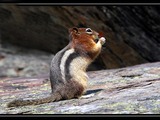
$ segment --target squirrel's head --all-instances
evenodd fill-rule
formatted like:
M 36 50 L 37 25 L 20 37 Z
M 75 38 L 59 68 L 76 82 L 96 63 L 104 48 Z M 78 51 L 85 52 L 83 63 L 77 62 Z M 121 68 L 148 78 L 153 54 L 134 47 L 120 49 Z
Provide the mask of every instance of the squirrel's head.
M 102 46 L 105 42 L 105 38 L 103 37 L 100 38 L 99 35 L 99 33 L 95 31 L 90 28 L 80 28 L 74 27 L 69 29 L 70 37 L 70 42 L 72 43 L 72 47 L 80 51 L 94 53 L 99 53 L 99 50 L 100 52 Z
M 99 36 L 98 35 L 100 34 L 90 28 L 82 28 L 72 27 L 74 28 L 70 28 L 69 31 L 71 39 L 72 40 L 76 40 L 74 41 L 78 40 L 80 43 L 80 41 L 83 42 L 91 42 L 92 44 L 92 42 L 96 44 L 98 42 Z

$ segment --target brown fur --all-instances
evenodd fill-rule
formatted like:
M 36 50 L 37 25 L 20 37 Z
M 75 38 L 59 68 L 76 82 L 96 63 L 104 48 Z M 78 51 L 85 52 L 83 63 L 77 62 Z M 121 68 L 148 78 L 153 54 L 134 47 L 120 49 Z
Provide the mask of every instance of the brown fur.
M 100 41 L 96 42 L 95 42 L 98 37 L 98 33 L 95 31 L 90 32 L 86 31 L 86 28 L 71 28 L 70 30 L 69 28 L 70 36 L 70 41 L 69 45 L 55 55 L 54 59 L 52 60 L 50 76 L 51 85 L 52 91 L 51 95 L 45 98 L 29 100 L 15 100 L 11 102 L 6 106 L 11 107 L 30 105 L 35 105 L 52 102 L 55 101 L 63 100 L 67 99 L 78 98 L 86 91 L 87 83 L 87 79 L 88 77 L 86 73 L 86 70 L 89 64 L 97 57 L 101 50 L 102 45 Z M 71 51 L 72 57 L 68 58 L 70 65 L 68 68 L 70 70 L 68 74 L 67 72 L 66 75 L 71 74 L 67 78 L 69 79 L 64 80 L 61 76 L 60 66 L 56 65 L 59 64 L 64 65 L 60 63 L 64 52 L 71 49 L 74 50 L 74 56 Z M 70 55 L 70 53 L 67 54 Z
M 78 31 L 74 30 L 78 28 L 73 29 L 73 28 L 69 30 L 71 35 L 69 36 L 72 36 L 72 47 L 76 49 L 78 51 L 86 54 L 90 56 L 92 60 L 93 59 L 94 60 L 97 56 L 101 50 L 101 48 L 99 48 L 95 51 L 94 49 L 98 47 L 97 45 L 96 47 L 95 39 L 98 39 L 98 33 L 96 31 L 92 30 L 93 32 L 93 34 L 86 34 L 86 28 L 79 28 Z

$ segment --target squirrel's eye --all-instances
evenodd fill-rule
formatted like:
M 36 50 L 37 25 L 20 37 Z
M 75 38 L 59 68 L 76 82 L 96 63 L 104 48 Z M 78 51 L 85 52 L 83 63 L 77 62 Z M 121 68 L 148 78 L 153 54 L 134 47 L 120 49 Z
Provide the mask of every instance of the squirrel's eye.
M 92 30 L 89 28 L 87 28 L 86 31 L 88 34 L 92 34 Z

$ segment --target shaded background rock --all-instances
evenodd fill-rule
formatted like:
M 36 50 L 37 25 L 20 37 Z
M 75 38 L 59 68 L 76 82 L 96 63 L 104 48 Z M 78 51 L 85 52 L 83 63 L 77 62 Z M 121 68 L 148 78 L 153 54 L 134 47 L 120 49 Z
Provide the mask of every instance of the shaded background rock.
M 54 55 L 50 53 L 42 51 L 31 49 L 29 49 L 12 45 L 5 45 L 5 47 L 0 48 L 0 78 L 13 77 L 19 77 L 23 76 L 24 77 L 28 77 L 40 75 L 49 74 L 50 64 L 51 60 Z
M 142 63 L 160 61 L 160 39 L 159 41 L 160 33 L 160 22 L 159 24 L 160 19 L 159 6 L 30 6 L 9 4 L 9 5 L 2 4 L 0 7 L 0 32 L 2 47 L 6 44 L 10 43 L 25 47 L 29 49 L 33 48 L 50 52 L 54 54 L 65 46 L 68 42 L 68 28 L 75 26 L 86 26 L 96 30 L 102 34 L 107 38 L 107 43 L 105 48 L 97 60 L 90 66 L 89 70 L 93 70 L 115 68 L 124 67 Z

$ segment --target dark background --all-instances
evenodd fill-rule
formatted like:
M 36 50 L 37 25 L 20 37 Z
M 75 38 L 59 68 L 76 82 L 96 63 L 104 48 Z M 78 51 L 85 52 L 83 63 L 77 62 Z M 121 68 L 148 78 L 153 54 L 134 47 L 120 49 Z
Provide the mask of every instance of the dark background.
M 107 40 L 105 45 L 100 56 L 96 60 L 90 67 L 89 70 L 95 70 L 117 68 L 135 65 L 150 62 L 155 62 L 160 60 L 160 5 L 103 5 L 105 6 L 99 5 L 59 5 L 61 6 L 53 5 L 36 5 L 14 4 L 0 4 L 0 35 L 1 45 L 3 48 L 7 44 L 16 45 L 30 49 L 36 49 L 55 54 L 57 52 L 61 49 L 68 44 L 68 28 L 76 26 L 82 26 L 89 27 L 101 33 Z

